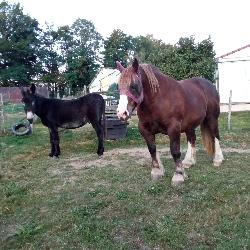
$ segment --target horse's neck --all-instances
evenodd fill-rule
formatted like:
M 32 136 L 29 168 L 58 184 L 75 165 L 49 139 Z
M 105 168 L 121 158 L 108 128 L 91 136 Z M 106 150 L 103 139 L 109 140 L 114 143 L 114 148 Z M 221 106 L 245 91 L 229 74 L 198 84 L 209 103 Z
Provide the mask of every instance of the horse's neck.
M 152 106 L 152 103 L 154 103 L 154 99 L 157 98 L 159 98 L 161 92 L 162 92 L 166 93 L 164 95 L 167 99 L 169 93 L 175 89 L 180 87 L 178 82 L 174 79 L 160 72 L 155 72 L 155 77 L 156 77 L 158 81 L 158 85 L 156 86 L 152 86 L 152 84 L 150 84 L 149 80 L 145 74 L 142 75 L 142 83 L 144 95 L 144 105 L 145 103 L 148 107 Z

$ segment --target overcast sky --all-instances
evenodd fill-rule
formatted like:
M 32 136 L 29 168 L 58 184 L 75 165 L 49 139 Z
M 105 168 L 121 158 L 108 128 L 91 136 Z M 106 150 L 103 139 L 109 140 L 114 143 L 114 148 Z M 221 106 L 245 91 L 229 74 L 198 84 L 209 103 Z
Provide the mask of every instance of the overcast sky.
M 114 29 L 120 29 L 125 33 L 133 36 L 142 35 L 153 34 L 154 38 L 160 39 L 167 43 L 174 44 L 178 41 L 180 37 L 188 37 L 192 35 L 196 38 L 196 43 L 211 36 L 211 38 L 214 43 L 214 48 L 218 56 L 243 46 L 250 44 L 250 0 L 123 0 L 54 0 L 9 0 L 10 3 L 19 2 L 23 8 L 25 13 L 38 20 L 41 25 L 47 22 L 56 26 L 70 25 L 78 18 L 83 18 L 93 22 L 98 32 L 105 37 L 109 36 Z

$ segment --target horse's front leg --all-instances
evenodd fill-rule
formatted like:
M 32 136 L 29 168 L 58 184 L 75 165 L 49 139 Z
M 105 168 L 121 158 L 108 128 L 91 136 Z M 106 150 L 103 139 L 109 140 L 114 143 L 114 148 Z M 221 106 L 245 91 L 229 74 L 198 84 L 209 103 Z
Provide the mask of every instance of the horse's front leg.
M 51 149 L 51 153 L 48 155 L 51 157 L 56 156 L 54 157 L 58 157 L 60 154 L 59 137 L 57 128 L 49 128 L 50 135 Z
M 184 182 L 184 178 L 186 177 L 183 166 L 181 161 L 180 142 L 180 137 L 181 133 L 180 130 L 180 126 L 179 124 L 175 124 L 168 129 L 168 133 L 170 140 L 170 148 L 171 154 L 174 160 L 175 164 L 175 172 L 172 178 L 172 185 L 175 186 L 180 184 Z
M 157 180 L 163 177 L 164 175 L 164 168 L 162 164 L 159 156 L 156 151 L 155 139 L 155 135 L 153 134 L 149 131 L 141 124 L 139 124 L 139 128 L 140 132 L 144 138 L 147 144 L 152 160 L 152 165 L 151 176 L 152 180 Z

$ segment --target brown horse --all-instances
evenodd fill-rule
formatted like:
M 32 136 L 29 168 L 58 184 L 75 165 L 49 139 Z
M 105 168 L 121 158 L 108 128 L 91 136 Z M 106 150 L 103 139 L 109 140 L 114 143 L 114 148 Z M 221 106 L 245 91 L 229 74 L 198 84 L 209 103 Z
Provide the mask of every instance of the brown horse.
M 176 81 L 170 77 L 163 74 L 154 66 L 147 64 L 139 64 L 137 59 L 135 58 L 131 67 L 125 68 L 117 61 L 117 67 L 121 73 L 119 84 L 120 98 L 117 113 L 118 117 L 122 120 L 127 120 L 136 106 L 139 119 L 139 129 L 146 142 L 152 158 L 152 168 L 151 175 L 152 179 L 160 179 L 164 174 L 164 169 L 156 153 L 155 136 L 158 132 L 169 136 L 170 140 L 170 148 L 171 154 L 174 160 L 176 169 L 171 184 L 176 185 L 182 183 L 185 177 L 184 168 L 187 168 L 196 163 L 195 150 L 195 143 L 196 137 L 195 132 L 195 128 L 200 125 L 202 136 L 204 146 L 208 154 L 213 156 L 213 164 L 218 167 L 223 160 L 223 157 L 219 142 L 218 118 L 220 113 L 219 96 L 213 84 L 208 80 L 201 78 L 193 78 L 180 81 Z M 183 161 L 181 161 L 180 142 L 181 133 L 185 133 L 187 137 L 188 147 L 187 152 Z

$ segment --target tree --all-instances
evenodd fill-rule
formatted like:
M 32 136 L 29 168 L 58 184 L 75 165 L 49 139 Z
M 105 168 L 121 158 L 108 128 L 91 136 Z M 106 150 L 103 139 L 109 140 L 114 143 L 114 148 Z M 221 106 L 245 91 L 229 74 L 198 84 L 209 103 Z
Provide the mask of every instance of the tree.
M 216 63 L 215 62 L 215 54 L 213 50 L 213 44 L 210 38 L 204 40 L 199 43 L 195 43 L 194 37 L 180 38 L 177 44 L 173 46 L 174 45 L 166 44 L 160 40 L 154 39 L 152 35 L 144 36 L 140 36 L 135 38 L 135 55 L 143 62 L 150 63 L 156 66 L 166 74 L 178 80 L 198 76 L 203 77 L 213 81 Z
M 40 74 L 39 78 L 42 82 L 46 84 L 49 90 L 52 97 L 56 97 L 58 90 L 61 96 L 64 94 L 65 82 L 64 76 L 59 67 L 63 67 L 64 63 L 63 57 L 60 51 L 58 40 L 58 35 L 59 37 L 58 31 L 54 31 L 53 26 L 47 25 L 44 31 L 40 37 L 41 45 L 39 52 L 39 57 L 38 64 L 40 67 Z
M 127 66 L 130 61 L 132 55 L 134 51 L 134 41 L 132 37 L 132 36 L 127 35 L 120 30 L 118 29 L 113 31 L 109 38 L 107 38 L 104 42 L 104 53 L 103 51 L 104 57 L 104 67 L 108 67 L 115 68 L 116 66 L 116 61 L 120 61 L 125 66 Z
M 196 44 L 194 37 L 191 36 L 190 38 L 180 38 L 178 42 L 175 46 L 176 54 L 176 58 L 175 62 L 176 66 L 176 73 L 177 79 L 189 78 L 196 76 L 203 77 L 209 79 L 210 81 L 214 81 L 214 74 L 216 66 L 215 57 L 215 53 L 213 49 L 213 44 L 210 38 L 204 40 Z
M 28 15 L 23 15 L 23 10 L 20 6 L 20 4 L 9 4 L 5 1 L 0 2 L 0 74 L 0 84 L 3 86 L 25 85 L 29 83 L 32 77 L 36 75 L 37 68 L 36 67 L 37 53 L 40 43 L 38 39 L 38 35 L 40 31 L 37 20 L 33 19 Z
M 100 50 L 103 41 L 102 37 L 95 29 L 93 23 L 84 19 L 77 19 L 71 27 L 63 27 L 59 30 L 60 44 L 66 63 L 65 78 L 69 84 L 73 93 L 75 93 L 77 89 L 81 89 L 85 86 L 88 86 L 95 75 L 101 63 Z
M 167 74 L 171 76 L 174 76 L 173 60 L 174 60 L 175 54 L 174 48 L 172 45 L 164 43 L 162 40 L 155 39 L 152 35 L 149 35 L 145 36 L 140 36 L 135 38 L 135 54 L 141 61 L 146 63 L 150 63 L 154 65 Z

